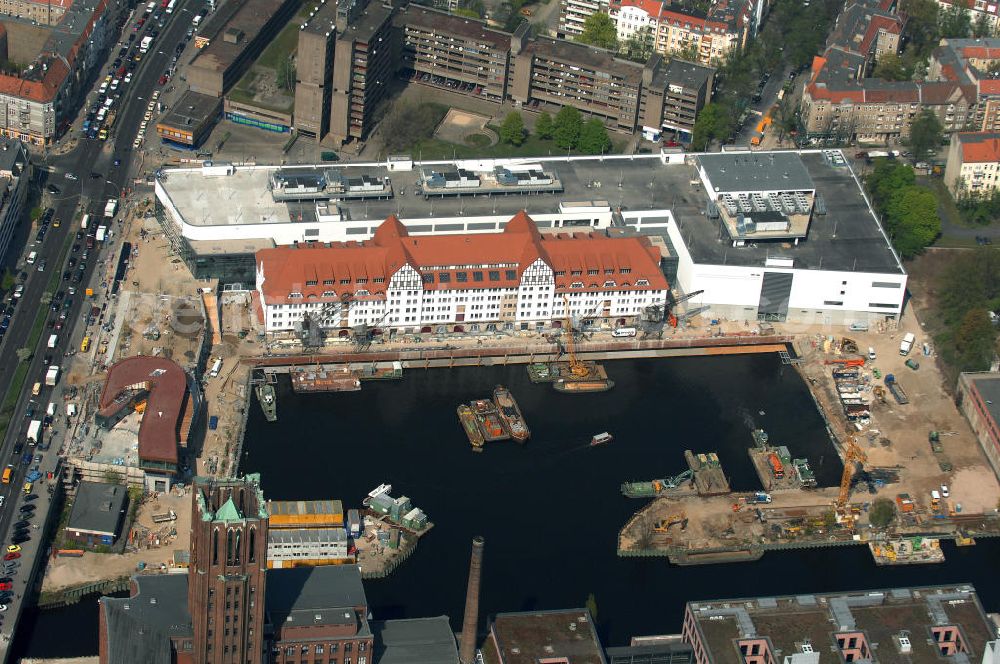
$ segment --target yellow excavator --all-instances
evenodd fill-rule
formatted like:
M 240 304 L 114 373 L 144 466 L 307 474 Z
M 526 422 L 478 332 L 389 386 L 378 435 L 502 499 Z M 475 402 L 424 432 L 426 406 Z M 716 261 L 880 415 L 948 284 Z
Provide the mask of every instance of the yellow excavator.
M 681 524 L 681 532 L 687 529 L 688 519 L 685 512 L 680 511 L 671 514 L 657 522 L 653 527 L 653 531 L 657 533 L 666 533 L 674 525 Z

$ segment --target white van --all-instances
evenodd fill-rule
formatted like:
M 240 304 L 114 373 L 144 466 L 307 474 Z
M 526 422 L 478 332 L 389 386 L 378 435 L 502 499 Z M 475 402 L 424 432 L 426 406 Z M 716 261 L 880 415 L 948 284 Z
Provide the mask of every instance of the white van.
M 50 402 L 46 410 L 46 414 L 50 417 L 54 417 L 56 412 L 56 402 Z
M 939 503 L 941 498 L 940 494 L 937 490 L 933 490 L 929 493 L 931 493 L 932 503 Z
M 214 378 L 218 376 L 222 367 L 223 362 L 222 358 L 216 358 L 210 370 L 209 375 Z
M 907 333 L 902 341 L 900 345 L 900 355 L 904 356 L 909 354 L 915 342 L 915 335 L 912 333 Z
M 34 264 L 37 258 L 37 252 L 35 251 L 31 251 L 33 252 L 30 252 L 27 258 L 27 263 L 30 264 Z
M 620 327 L 613 330 L 612 333 L 612 337 L 635 337 L 637 333 L 636 328 L 632 327 Z
M 55 349 L 58 342 L 58 335 L 53 334 L 48 337 L 47 348 L 50 349 Z
M 867 356 L 869 361 L 875 361 L 877 358 L 876 352 L 873 347 L 868 347 L 868 352 Z

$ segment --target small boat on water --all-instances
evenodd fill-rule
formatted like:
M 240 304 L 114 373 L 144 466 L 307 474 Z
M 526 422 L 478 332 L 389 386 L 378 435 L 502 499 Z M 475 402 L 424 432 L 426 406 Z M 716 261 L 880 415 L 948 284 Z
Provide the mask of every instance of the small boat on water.
M 577 394 L 582 393 L 603 392 L 608 391 L 614 387 L 614 381 L 610 379 L 586 380 L 574 380 L 562 378 L 553 382 L 553 388 L 557 391 L 565 393 L 572 393 Z
M 613 436 L 608 432 L 604 432 L 594 435 L 590 443 L 590 446 L 597 446 L 605 444 L 610 442 L 613 440 Z
M 272 422 L 277 421 L 275 388 L 271 384 L 266 383 L 256 386 L 256 393 L 260 404 L 267 421 Z
M 516 401 L 509 390 L 503 386 L 496 386 L 494 393 L 494 398 L 501 418 L 515 441 L 523 443 L 530 437 L 530 432 Z
M 489 399 L 479 399 L 474 401 L 470 404 L 473 410 L 481 431 L 486 441 L 491 442 L 508 439 L 510 435 L 505 426 L 503 421 L 498 413 L 496 405 Z
M 461 404 L 457 408 L 458 417 L 463 428 L 473 448 L 473 451 L 482 452 L 485 441 L 483 434 L 479 427 L 475 414 L 470 406 L 465 404 Z

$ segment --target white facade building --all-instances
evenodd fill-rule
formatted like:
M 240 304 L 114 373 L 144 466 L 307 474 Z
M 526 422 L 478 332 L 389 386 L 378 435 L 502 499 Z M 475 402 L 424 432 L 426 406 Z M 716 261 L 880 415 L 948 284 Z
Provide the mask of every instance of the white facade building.
M 355 325 L 425 332 L 509 329 L 536 329 L 553 325 L 557 327 L 569 316 L 608 320 L 612 325 L 628 325 L 637 319 L 647 307 L 666 304 L 668 286 L 659 264 L 659 250 L 645 237 L 611 238 L 590 233 L 571 236 L 540 234 L 532 220 L 522 211 L 507 224 L 503 233 L 491 236 L 476 235 L 411 238 L 397 218 L 388 218 L 378 229 L 373 240 L 360 245 L 266 249 L 257 253 L 257 289 L 262 305 L 265 328 L 268 333 L 293 331 L 308 315 L 325 328 L 341 328 L 345 337 Z

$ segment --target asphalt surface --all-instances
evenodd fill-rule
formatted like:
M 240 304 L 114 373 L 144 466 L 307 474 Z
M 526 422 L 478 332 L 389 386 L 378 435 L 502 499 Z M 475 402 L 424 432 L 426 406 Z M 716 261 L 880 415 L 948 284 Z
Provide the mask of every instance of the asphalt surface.
M 79 128 L 90 104 L 97 96 L 93 90 L 61 144 L 77 143 L 62 154 L 56 145 L 36 168 L 48 168 L 46 184 L 54 184 L 61 190 L 58 195 L 46 197 L 61 223 L 59 229 L 51 225 L 43 243 L 35 243 L 36 229 L 32 227 L 18 267 L 28 275 L 0 349 L 0 385 L 5 395 L 18 365 L 16 351 L 27 344 L 39 309 L 45 309 L 47 322 L 57 320 L 61 312 L 52 312 L 40 301 L 54 272 L 58 276 L 68 269 L 58 260 L 65 247 L 65 260 L 72 256 L 79 261 L 87 240 L 74 238 L 81 227 L 75 217 L 78 210 L 91 215 L 92 220 L 102 220 L 105 203 L 110 198 L 123 198 L 130 188 L 132 166 L 141 154 L 131 148 L 159 78 L 170 65 L 175 45 L 182 42 L 193 15 L 187 8 L 194 0 L 180 0 L 151 48 L 138 65 L 118 104 L 118 118 L 109 141 L 82 138 Z M 115 239 L 92 249 L 62 330 L 43 328 L 0 451 L 0 467 L 14 466 L 12 481 L 0 485 L 0 533 L 4 534 L 0 544 L 4 549 L 11 540 L 12 525 L 22 518 L 20 507 L 25 504 L 23 488 L 26 475 L 36 463 L 25 464 L 14 452 L 15 446 L 24 442 L 24 450 L 44 455 L 38 471 L 55 471 L 67 421 L 62 386 L 44 387 L 36 398 L 30 393 L 36 380 L 44 383 L 46 354 L 51 356 L 52 365 L 62 365 L 64 357 L 77 351 L 84 332 L 86 313 L 95 303 L 83 295 L 88 284 L 98 293 L 105 291 L 98 282 L 105 269 L 94 272 L 99 261 L 117 260 L 120 239 L 116 232 Z M 6 661 L 11 639 L 26 591 L 39 569 L 37 553 L 45 554 L 49 544 L 39 541 L 46 516 L 57 519 L 58 514 L 49 514 L 51 485 L 59 480 L 42 480 L 33 489 L 35 512 L 30 541 L 22 543 L 20 570 L 12 574 L 0 571 L 0 578 L 11 576 L 15 596 L 0 613 L 0 658 Z M 34 403 L 36 419 L 43 419 L 49 402 L 56 402 L 57 409 L 53 424 L 42 434 L 40 447 L 52 446 L 47 452 L 29 447 L 24 439 L 30 421 L 25 412 Z M 126 41 L 146 5 L 140 4 L 126 23 L 122 33 Z M 145 31 L 159 28 L 148 21 L 136 36 L 134 51 Z M 104 71 L 115 58 L 121 43 L 112 45 Z M 31 250 L 39 254 L 34 264 L 29 266 L 24 259 Z M 50 335 L 58 333 L 58 342 L 52 350 L 46 346 Z M 71 281 L 61 280 L 57 290 L 66 291 Z M 79 252 L 70 253 L 70 244 L 81 243 Z M 155 133 L 155 122 L 151 122 L 146 134 Z M 36 270 L 43 260 L 46 264 L 44 272 Z

